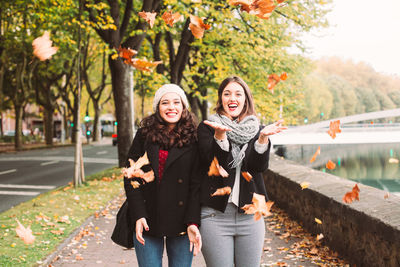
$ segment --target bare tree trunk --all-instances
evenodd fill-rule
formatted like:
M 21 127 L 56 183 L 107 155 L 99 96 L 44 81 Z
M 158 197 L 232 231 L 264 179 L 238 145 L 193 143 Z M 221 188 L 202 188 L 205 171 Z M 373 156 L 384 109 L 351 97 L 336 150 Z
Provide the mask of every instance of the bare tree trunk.
M 79 124 L 78 126 L 78 118 L 79 114 L 77 114 L 77 108 L 76 110 L 77 105 L 77 101 L 78 101 L 76 96 L 75 95 L 74 101 L 73 118 L 73 124 L 74 126 L 72 128 L 71 141 L 72 143 L 76 143 L 77 142 L 76 135 L 75 133 L 77 132 L 80 126 Z
M 46 145 L 53 145 L 54 126 L 54 122 L 53 118 L 54 110 L 46 108 L 44 110 L 44 127 L 45 139 Z
M 118 152 L 119 166 L 121 167 L 125 166 L 125 163 L 129 149 L 130 145 L 126 145 L 132 143 L 133 137 L 133 128 L 131 100 L 131 95 L 133 88 L 131 88 L 132 83 L 130 74 L 131 70 L 129 66 L 123 63 L 121 59 L 113 60 L 110 56 L 109 63 L 111 72 L 113 92 L 116 110 L 117 127 L 118 143 Z
M 20 105 L 15 105 L 15 137 L 14 135 L 15 141 L 14 139 L 15 149 L 17 150 L 21 150 L 22 148 L 22 123 L 23 107 Z
M 94 103 L 94 110 L 95 112 L 93 124 L 93 141 L 99 141 L 101 138 L 101 129 L 100 114 L 101 111 L 99 106 L 98 103 Z

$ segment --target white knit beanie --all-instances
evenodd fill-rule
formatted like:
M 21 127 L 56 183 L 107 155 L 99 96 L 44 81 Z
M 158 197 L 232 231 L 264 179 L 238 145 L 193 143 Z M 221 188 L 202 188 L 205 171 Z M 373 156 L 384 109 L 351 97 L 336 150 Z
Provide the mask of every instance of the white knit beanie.
M 162 86 L 156 91 L 153 101 L 153 111 L 156 112 L 157 106 L 161 99 L 163 95 L 167 94 L 165 93 L 170 93 L 172 92 L 178 94 L 180 97 L 184 106 L 187 108 L 189 107 L 188 101 L 186 96 L 185 93 L 182 88 L 175 84 L 166 84 Z

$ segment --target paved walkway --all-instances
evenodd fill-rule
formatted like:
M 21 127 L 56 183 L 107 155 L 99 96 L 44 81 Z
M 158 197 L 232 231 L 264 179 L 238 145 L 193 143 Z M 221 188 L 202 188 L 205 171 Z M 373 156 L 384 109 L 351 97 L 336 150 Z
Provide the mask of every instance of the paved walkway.
M 122 248 L 112 242 L 110 238 L 115 222 L 115 216 L 125 196 L 121 195 L 112 201 L 104 210 L 97 214 L 87 221 L 85 226 L 78 230 L 68 241 L 61 245 L 57 252 L 49 257 L 43 265 L 48 266 L 71 267 L 108 266 L 138 266 L 134 249 L 128 250 Z M 327 266 L 345 266 L 346 264 L 337 260 L 333 253 L 327 253 L 328 249 L 321 245 L 315 246 L 314 237 L 299 230 L 300 228 L 296 223 L 284 218 L 286 215 L 278 210 L 273 217 L 269 217 L 265 220 L 267 228 L 261 266 L 319 266 L 315 263 L 325 264 Z M 192 266 L 197 267 L 206 266 L 202 254 L 194 257 Z M 163 262 L 163 266 L 168 266 L 166 256 L 164 253 Z

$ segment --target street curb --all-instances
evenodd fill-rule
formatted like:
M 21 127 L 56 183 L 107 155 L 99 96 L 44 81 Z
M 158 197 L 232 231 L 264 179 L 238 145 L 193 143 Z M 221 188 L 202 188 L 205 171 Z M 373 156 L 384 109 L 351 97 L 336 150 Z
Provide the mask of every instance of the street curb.
M 79 232 L 93 221 L 96 213 L 99 213 L 106 209 L 117 197 L 119 197 L 122 192 L 120 192 L 115 196 L 108 202 L 106 204 L 103 209 L 101 209 L 96 211 L 90 216 L 78 227 L 61 243 L 59 244 L 53 252 L 44 259 L 42 263 L 37 266 L 43 267 L 46 267 L 53 262 L 55 258 L 71 241 Z
M 63 145 L 58 145 L 46 146 L 46 145 L 35 147 L 28 148 L 24 148 L 20 150 L 10 150 L 0 151 L 0 154 L 13 153 L 24 151 L 36 150 L 45 149 L 50 149 L 54 148 L 67 147 L 73 146 L 76 144 L 61 144 Z M 84 145 L 83 143 L 82 145 Z

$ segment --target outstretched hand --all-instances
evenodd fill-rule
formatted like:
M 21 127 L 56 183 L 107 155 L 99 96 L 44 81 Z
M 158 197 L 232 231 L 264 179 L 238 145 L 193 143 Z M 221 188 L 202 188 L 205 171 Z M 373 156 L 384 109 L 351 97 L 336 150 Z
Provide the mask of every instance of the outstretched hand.
M 217 122 L 214 122 L 206 120 L 205 119 L 204 124 L 208 125 L 214 129 L 215 130 L 215 134 L 214 135 L 216 139 L 221 140 L 225 139 L 226 137 L 226 133 L 227 131 L 231 131 L 233 130 L 229 127 L 223 125 Z
M 260 144 L 264 144 L 268 143 L 268 136 L 275 134 L 287 129 L 287 127 L 286 126 L 282 126 L 282 123 L 285 121 L 283 120 L 278 120 L 278 121 L 272 124 L 266 126 L 261 130 L 260 135 L 258 141 Z
M 149 229 L 147 222 L 145 218 L 141 218 L 136 221 L 136 239 L 143 245 L 145 245 L 145 241 L 143 237 L 143 230 L 148 231 Z
M 200 251 L 202 246 L 202 242 L 200 233 L 198 227 L 195 225 L 189 225 L 187 229 L 188 236 L 190 243 L 190 251 L 193 251 L 193 255 L 196 256 Z

